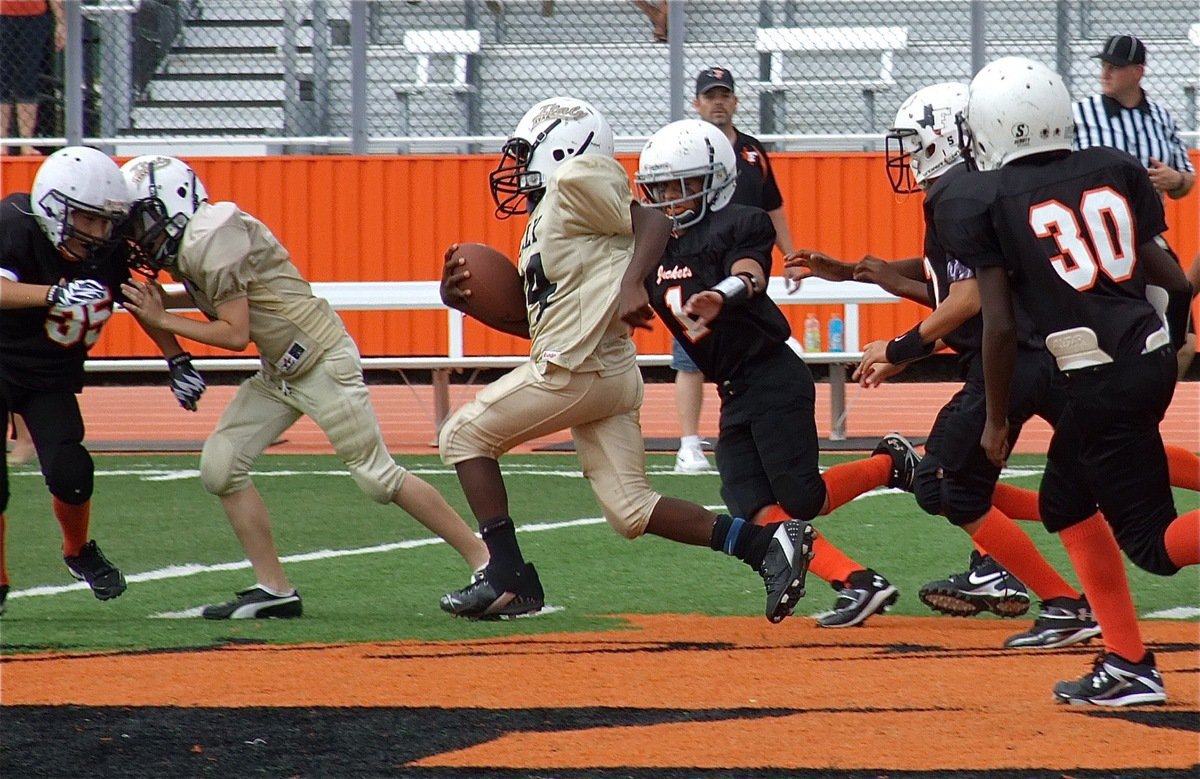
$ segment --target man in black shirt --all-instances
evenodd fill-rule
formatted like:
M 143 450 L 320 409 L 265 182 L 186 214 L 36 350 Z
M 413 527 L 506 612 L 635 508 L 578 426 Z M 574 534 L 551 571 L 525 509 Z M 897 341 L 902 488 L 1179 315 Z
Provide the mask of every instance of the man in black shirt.
M 39 168 L 30 193 L 15 193 L 0 201 L 0 419 L 7 421 L 11 412 L 25 417 L 63 536 L 63 557 L 72 575 L 86 581 L 99 600 L 117 597 L 127 588 L 124 577 L 89 537 L 90 504 L 93 488 L 93 461 L 83 445 L 84 426 L 76 396 L 83 388 L 85 358 L 110 316 L 122 282 L 129 278 L 126 247 L 119 234 L 130 205 L 128 189 L 117 165 L 106 154 L 87 147 L 67 147 L 48 157 Z M 182 404 L 193 407 L 204 387 L 173 336 L 147 331 L 165 353 L 175 357 L 177 365 L 172 368 L 172 384 Z M 0 522 L 9 498 L 7 464 L 0 457 Z M 184 371 L 188 374 L 187 398 L 179 396 Z M 7 593 L 8 581 L 0 582 L 0 605 Z
M 1057 684 L 1053 694 L 1062 702 L 1122 706 L 1166 701 L 1162 680 L 1142 640 L 1122 561 L 1104 521 L 1135 565 L 1166 576 L 1200 562 L 1200 510 L 1177 515 L 1171 491 L 1166 455 L 1158 426 L 1174 392 L 1176 354 L 1187 328 L 1190 291 L 1182 270 L 1155 240 L 1166 228 L 1161 204 L 1140 164 L 1128 154 L 1104 147 L 1070 153 L 1074 131 L 1069 94 L 1060 76 L 1043 65 L 1021 57 L 1006 57 L 987 66 L 972 81 L 966 115 L 973 157 L 981 172 L 956 177 L 935 218 L 945 248 L 977 271 L 984 319 L 983 350 L 987 411 L 981 442 L 993 463 L 1002 467 L 1008 455 L 1008 413 L 1017 339 L 1014 296 L 1045 341 L 1067 386 L 1068 402 L 1052 437 L 1039 496 L 1043 523 L 1061 538 L 1101 626 L 1105 648 L 1090 674 Z M 1146 297 L 1148 282 L 1167 290 L 1166 323 Z
M 709 381 L 717 383 L 722 402 L 717 457 L 724 499 L 732 514 L 733 536 L 746 523 L 764 524 L 790 518 L 806 520 L 829 512 L 865 491 L 886 485 L 910 489 L 917 458 L 908 442 L 898 435 L 885 436 L 871 458 L 837 465 L 821 474 L 814 412 L 816 387 L 806 365 L 787 343 L 791 328 L 776 304 L 764 293 L 775 239 L 773 224 L 763 209 L 733 203 L 733 148 L 722 132 L 706 121 L 686 120 L 667 125 L 652 136 L 642 151 L 637 178 L 645 205 L 663 211 L 672 221 L 672 236 L 656 266 L 631 267 L 626 277 L 643 279 L 647 301 Z M 884 577 L 850 559 L 818 534 L 809 570 L 834 585 L 839 594 L 834 609 L 817 620 L 822 627 L 851 627 L 892 606 L 899 593 Z M 632 317 L 625 321 L 644 326 L 646 321 Z

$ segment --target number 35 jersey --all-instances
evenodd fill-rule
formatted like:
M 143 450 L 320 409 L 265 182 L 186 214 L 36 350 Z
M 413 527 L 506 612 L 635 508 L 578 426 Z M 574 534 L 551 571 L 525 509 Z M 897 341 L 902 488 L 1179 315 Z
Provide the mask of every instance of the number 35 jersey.
M 129 277 L 124 247 L 120 247 L 100 256 L 97 262 L 86 264 L 65 259 L 49 241 L 33 216 L 29 194 L 16 193 L 0 201 L 0 277 L 22 283 L 48 285 L 80 278 L 98 279 L 111 291 L 107 298 L 81 305 L 57 307 L 0 308 L 0 381 L 33 390 L 51 392 L 79 392 L 83 388 L 85 355 L 98 339 L 102 328 L 112 314 L 114 296 L 118 296 L 121 283 Z
M 610 157 L 587 155 L 565 161 L 549 180 L 544 196 L 530 215 L 520 248 L 518 268 L 523 281 L 531 341 L 531 358 L 542 373 L 550 363 L 577 372 L 597 371 L 606 376 L 634 367 L 636 354 L 628 327 L 618 317 L 618 294 L 620 281 L 631 259 L 633 242 L 630 209 L 632 197 L 628 175 L 622 166 Z
M 1007 269 L 1014 293 L 1042 336 L 1077 327 L 1089 327 L 1096 333 L 1100 348 L 1116 359 L 1142 353 L 1148 336 L 1163 325 L 1146 296 L 1145 273 L 1137 257 L 1137 248 L 1166 230 L 1163 209 L 1143 167 L 1127 153 L 1095 146 L 1038 165 L 1015 161 L 994 172 L 956 176 L 935 215 L 937 230 L 946 249 L 974 268 L 996 266 Z

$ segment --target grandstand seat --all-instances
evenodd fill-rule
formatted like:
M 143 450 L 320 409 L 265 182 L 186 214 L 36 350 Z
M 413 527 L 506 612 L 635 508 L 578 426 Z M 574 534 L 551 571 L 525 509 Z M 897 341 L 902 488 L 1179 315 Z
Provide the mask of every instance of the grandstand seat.
M 875 93 L 894 87 L 893 54 L 908 46 L 908 28 L 903 26 L 822 26 L 818 27 L 780 27 L 758 28 L 756 32 L 755 49 L 768 57 L 768 80 L 751 82 L 750 86 L 757 91 L 775 96 L 776 113 L 782 116 L 785 96 L 790 93 L 810 94 L 815 91 L 843 90 L 850 87 L 860 89 L 867 101 L 865 130 L 872 131 Z M 879 54 L 878 67 L 865 63 L 856 69 L 848 62 L 830 55 L 863 53 Z M 810 57 L 804 66 L 790 69 L 806 74 L 799 78 L 788 78 L 787 58 L 796 56 L 815 55 L 821 59 Z M 784 130 L 782 117 L 774 129 Z
M 456 93 L 470 93 L 476 88 L 468 81 L 468 58 L 479 53 L 481 46 L 481 36 L 479 30 L 451 29 L 434 29 L 430 30 L 409 30 L 404 33 L 403 42 L 405 50 L 416 57 L 414 78 L 411 82 L 397 83 L 392 86 L 399 96 L 431 90 L 444 90 Z M 433 57 L 441 55 L 453 56 L 454 61 L 451 79 L 447 81 L 438 81 L 431 79 L 431 62 Z

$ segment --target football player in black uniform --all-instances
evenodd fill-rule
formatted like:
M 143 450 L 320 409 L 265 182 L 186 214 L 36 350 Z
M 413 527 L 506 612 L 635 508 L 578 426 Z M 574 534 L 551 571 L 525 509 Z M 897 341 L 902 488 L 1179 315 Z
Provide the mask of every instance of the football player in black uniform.
M 1036 521 L 1036 493 L 1012 487 L 998 488 L 999 468 L 989 462 L 978 442 L 986 414 L 981 353 L 982 320 L 975 273 L 943 250 L 932 217 L 950 182 L 965 171 L 957 121 L 967 104 L 967 85 L 947 82 L 918 90 L 902 104 L 887 138 L 887 169 L 894 191 L 903 194 L 926 191 L 924 257 L 888 263 L 872 257 L 855 264 L 839 261 L 819 252 L 801 250 L 787 264 L 831 281 L 857 280 L 875 283 L 889 291 L 936 309 L 930 316 L 902 335 L 868 344 L 856 375 L 864 386 L 875 386 L 936 349 L 939 341 L 960 355 L 964 385 L 940 411 L 928 436 L 924 456 L 915 473 L 914 490 L 918 504 L 930 514 L 943 516 L 969 534 L 976 546 L 969 571 L 923 585 L 919 596 L 931 609 L 958 616 L 970 616 L 986 610 L 1004 617 L 1021 616 L 1030 605 L 1026 582 L 1043 602 L 1034 626 L 1009 638 L 1004 645 L 1013 648 L 1055 648 L 1089 640 L 1101 633 L 1083 596 L 1059 575 L 1012 519 L 1029 512 Z M 1053 425 L 1065 404 L 1065 394 L 1050 387 L 1054 364 L 1026 317 L 1019 336 L 1019 377 L 1010 410 L 1014 442 L 1024 422 L 1036 413 Z
M 1003 466 L 1009 451 L 1009 412 L 1018 335 L 1013 296 L 1044 338 L 1067 389 L 1068 400 L 1051 441 L 1039 496 L 1043 523 L 1060 536 L 1102 628 L 1105 648 L 1088 675 L 1056 684 L 1053 695 L 1062 702 L 1116 706 L 1165 702 L 1165 691 L 1153 657 L 1143 644 L 1117 543 L 1139 567 L 1164 576 L 1200 562 L 1200 510 L 1177 516 L 1159 424 L 1174 392 L 1177 351 L 1187 331 L 1190 291 L 1182 270 L 1154 240 L 1166 229 L 1162 206 L 1139 163 L 1126 153 L 1100 147 L 1070 153 L 1074 129 L 1069 94 L 1060 76 L 1044 65 L 1016 56 L 990 63 L 971 81 L 966 118 L 974 161 L 980 170 L 956 178 L 934 218 L 945 248 L 977 272 L 984 320 L 983 349 L 987 411 L 981 442 L 995 466 Z M 1147 283 L 1166 290 L 1165 316 L 1147 298 Z
M 717 383 L 721 401 L 717 462 L 724 500 L 735 517 L 726 517 L 735 536 L 742 524 L 779 521 L 785 517 L 806 520 L 828 512 L 868 490 L 884 486 L 910 489 L 917 458 L 910 444 L 899 435 L 886 436 L 870 458 L 819 472 L 814 381 L 807 367 L 788 344 L 790 324 L 765 291 L 776 234 L 770 218 L 762 209 L 730 203 L 737 170 L 732 146 L 721 130 L 702 120 L 684 120 L 667 125 L 652 136 L 641 153 L 637 178 L 644 204 L 663 211 L 672 219 L 672 237 L 656 267 L 631 267 L 626 279 L 643 280 L 645 291 L 623 303 L 623 319 L 645 327 L 648 310 L 635 304 L 646 300 L 710 381 Z M 895 603 L 898 591 L 883 576 L 856 563 L 818 534 L 809 570 L 832 584 L 839 593 L 834 609 L 817 620 L 822 627 L 850 627 Z
M 128 189 L 116 163 L 105 154 L 89 147 L 67 147 L 49 156 L 39 168 L 30 193 L 14 193 L 0 202 L 0 419 L 7 421 L 11 412 L 22 415 L 27 422 L 62 535 L 64 560 L 72 576 L 87 582 L 98 600 L 117 598 L 126 588 L 125 578 L 89 537 L 90 503 L 93 490 L 93 461 L 82 443 L 85 429 L 76 395 L 83 389 L 85 357 L 112 313 L 114 298 L 128 275 L 125 246 L 119 230 L 131 204 Z M 193 408 L 205 386 L 172 335 L 149 333 L 164 352 L 172 357 L 172 386 L 181 404 Z M 9 499 L 7 465 L 0 457 L 0 523 Z M 8 581 L 0 582 L 0 604 L 7 593 Z

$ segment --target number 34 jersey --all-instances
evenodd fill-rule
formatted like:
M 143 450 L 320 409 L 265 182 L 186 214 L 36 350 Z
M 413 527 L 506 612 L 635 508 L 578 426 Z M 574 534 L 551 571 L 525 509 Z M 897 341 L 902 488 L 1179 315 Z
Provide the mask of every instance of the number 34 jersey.
M 618 317 L 618 287 L 632 255 L 631 191 L 627 172 L 614 159 L 599 155 L 584 155 L 564 162 L 549 180 L 544 196 L 530 215 L 520 248 L 518 268 L 523 280 L 531 342 L 531 358 L 542 374 L 549 363 L 577 372 L 597 371 L 606 376 L 634 367 L 636 354 L 628 328 Z
M 1148 336 L 1163 325 L 1147 298 L 1145 273 L 1137 258 L 1137 248 L 1166 230 L 1163 208 L 1142 166 L 1126 153 L 1103 147 L 1093 147 L 1038 164 L 1017 161 L 993 172 L 956 176 L 935 214 L 936 228 L 946 250 L 974 268 L 997 266 L 1007 269 L 1015 296 L 1034 321 L 1041 336 L 1078 327 L 1092 328 L 1101 348 L 1115 359 L 1142 353 Z
M 87 352 L 97 342 L 102 327 L 112 314 L 114 297 L 118 295 L 121 283 L 129 277 L 124 248 L 120 247 L 100 256 L 97 262 L 86 264 L 65 259 L 49 241 L 33 216 L 29 194 L 11 194 L 0 202 L 0 275 L 7 280 L 31 284 L 48 285 L 80 278 L 97 279 L 110 290 L 108 298 L 81 305 L 58 307 L 0 308 L 0 381 L 38 391 L 61 392 L 80 392 L 84 381 L 84 362 Z

